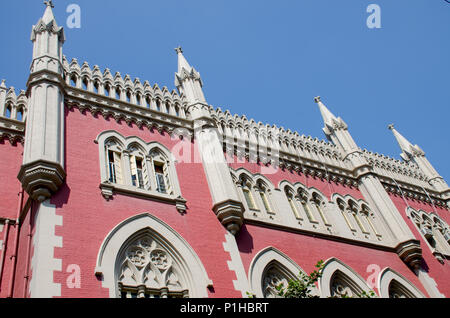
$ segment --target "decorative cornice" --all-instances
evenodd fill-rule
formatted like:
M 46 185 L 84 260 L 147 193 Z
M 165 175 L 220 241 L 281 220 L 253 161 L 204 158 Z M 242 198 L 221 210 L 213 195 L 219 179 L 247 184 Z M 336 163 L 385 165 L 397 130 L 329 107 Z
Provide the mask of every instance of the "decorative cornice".
M 113 117 L 118 123 L 123 119 L 129 126 L 133 123 L 139 127 L 146 127 L 151 130 L 155 128 L 160 132 L 165 131 L 171 134 L 186 135 L 188 133 L 189 137 L 193 137 L 193 129 L 191 121 L 168 114 L 159 112 L 146 108 L 115 99 L 113 99 L 88 92 L 71 87 L 66 87 L 65 105 L 70 111 L 76 106 L 81 112 L 88 111 L 94 115 L 99 114 L 106 118 Z

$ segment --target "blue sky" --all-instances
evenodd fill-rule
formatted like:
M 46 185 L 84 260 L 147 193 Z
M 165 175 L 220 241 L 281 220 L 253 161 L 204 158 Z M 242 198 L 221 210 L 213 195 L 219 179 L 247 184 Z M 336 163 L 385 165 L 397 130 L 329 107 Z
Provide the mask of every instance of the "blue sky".
M 70 60 L 73 56 L 80 61 L 116 71 L 173 89 L 177 62 L 174 47 L 181 45 L 188 60 L 202 75 L 205 95 L 209 104 L 266 123 L 273 124 L 323 139 L 321 115 L 313 99 L 317 94 L 336 116 L 341 116 L 349 126 L 349 130 L 358 145 L 369 150 L 398 158 L 400 151 L 392 134 L 386 127 L 393 122 L 398 131 L 414 144 L 418 144 L 441 175 L 450 183 L 450 169 L 446 158 L 450 157 L 449 127 L 450 107 L 450 4 L 443 0 L 340 0 L 280 0 L 276 1 L 254 0 L 168 0 L 160 1 L 138 0 L 133 1 L 113 0 L 54 0 L 54 12 L 59 25 L 65 26 L 66 39 L 63 52 Z M 31 26 L 37 22 L 45 8 L 41 0 L 1 1 L 0 19 L 2 48 L 0 52 L 0 78 L 6 78 L 8 86 L 25 89 L 32 52 L 30 38 Z M 73 2 L 81 7 L 81 29 L 71 29 L 66 26 L 66 8 Z M 381 7 L 381 29 L 368 29 L 366 7 L 373 2 Z

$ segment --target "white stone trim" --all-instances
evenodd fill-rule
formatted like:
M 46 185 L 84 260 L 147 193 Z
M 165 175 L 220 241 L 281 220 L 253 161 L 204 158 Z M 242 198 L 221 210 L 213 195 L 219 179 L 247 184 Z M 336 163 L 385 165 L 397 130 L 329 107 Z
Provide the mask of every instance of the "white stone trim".
M 282 268 L 284 268 L 290 279 L 294 279 L 299 276 L 297 275 L 301 272 L 305 273 L 301 267 L 285 254 L 277 249 L 271 246 L 269 246 L 258 252 L 251 262 L 248 275 L 251 288 L 251 293 L 255 295 L 259 298 L 263 298 L 264 296 L 262 286 L 262 281 L 265 270 L 268 266 L 274 262 L 278 263 Z M 314 289 L 312 294 L 318 294 L 318 290 Z
M 107 235 L 100 248 L 96 265 L 95 274 L 103 276 L 102 287 L 109 289 L 109 297 L 114 298 L 119 297 L 118 286 L 116 280 L 116 260 L 124 243 L 138 232 L 148 230 L 159 243 L 164 244 L 165 248 L 177 259 L 180 265 L 184 270 L 186 281 L 189 291 L 190 298 L 202 298 L 208 296 L 207 287 L 212 286 L 212 282 L 209 278 L 207 273 L 201 261 L 191 246 L 185 241 L 183 237 L 168 225 L 154 216 L 148 213 L 144 213 L 132 217 L 125 220 L 119 224 Z
M 34 250 L 33 256 L 31 262 L 32 277 L 29 286 L 30 298 L 49 298 L 57 296 L 61 296 L 61 284 L 54 282 L 54 271 L 62 271 L 62 260 L 54 257 L 54 251 L 55 247 L 63 247 L 63 237 L 55 235 L 55 226 L 63 226 L 62 216 L 56 215 L 56 207 L 47 200 L 40 204 L 35 217 L 35 231 L 32 242 Z
M 350 280 L 363 291 L 370 293 L 371 289 L 362 277 L 355 271 L 352 268 L 336 258 L 331 258 L 324 262 L 324 265 L 321 278 L 319 280 L 319 288 L 321 296 L 325 298 L 331 297 L 331 290 L 330 286 L 331 284 L 331 280 L 335 272 L 339 271 L 346 275 Z
M 408 280 L 403 276 L 390 268 L 384 268 L 380 273 L 378 277 L 377 286 L 378 291 L 381 298 L 389 298 L 389 286 L 393 279 L 400 284 L 411 293 L 414 297 L 419 298 L 425 298 L 424 294 Z
M 251 290 L 246 274 L 235 238 L 231 233 L 227 232 L 225 235 L 225 240 L 226 240 L 223 244 L 224 250 L 230 254 L 231 260 L 226 262 L 230 271 L 234 271 L 237 279 L 233 281 L 234 288 L 241 293 L 244 298 L 248 297 L 247 293 Z

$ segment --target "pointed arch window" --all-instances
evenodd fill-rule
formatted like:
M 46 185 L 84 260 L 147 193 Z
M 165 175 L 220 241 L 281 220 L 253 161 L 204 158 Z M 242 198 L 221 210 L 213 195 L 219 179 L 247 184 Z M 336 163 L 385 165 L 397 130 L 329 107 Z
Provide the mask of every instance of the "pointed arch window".
M 133 145 L 128 149 L 129 153 L 129 162 L 130 166 L 131 182 L 132 186 L 142 189 L 146 190 L 150 188 L 149 176 L 148 171 L 148 165 L 146 159 L 145 151 L 139 147 Z
M 377 237 L 381 237 L 382 236 L 378 230 L 374 223 L 373 217 L 373 213 L 370 210 L 366 205 L 362 205 L 361 215 L 366 221 L 372 231 Z
M 312 197 L 312 201 L 320 216 L 324 224 L 328 226 L 331 226 L 325 214 L 324 208 L 325 204 L 323 199 L 316 193 L 314 193 Z
M 337 202 L 337 204 L 342 215 L 348 227 L 351 231 L 355 231 L 355 230 L 348 217 L 348 214 L 346 210 L 346 205 L 344 201 L 340 199 L 338 199 Z
M 19 107 L 16 115 L 16 119 L 19 121 L 23 121 L 24 112 L 22 107 Z
M 285 189 L 286 196 L 291 209 L 296 219 L 301 220 L 303 220 L 298 210 L 295 197 L 294 196 L 292 190 L 290 190 L 287 186 Z
M 151 153 L 152 161 L 153 163 L 154 181 L 156 189 L 159 193 L 167 194 L 171 194 L 172 190 L 170 178 L 169 167 L 169 161 L 167 157 L 160 151 L 154 148 Z
M 339 270 L 336 270 L 331 279 L 330 284 L 331 297 L 338 298 L 359 298 L 363 291 L 357 284 L 346 275 Z
M 318 223 L 313 214 L 310 205 L 309 195 L 303 190 L 299 190 L 299 194 L 300 202 L 302 206 L 303 210 L 307 217 L 310 223 Z
M 393 278 L 390 283 L 388 288 L 389 294 L 389 298 L 416 298 L 416 296 L 401 284 L 395 280 Z
M 106 144 L 106 152 L 108 160 L 108 178 L 109 182 L 119 184 L 124 184 L 123 180 L 122 157 L 122 149 L 120 145 L 114 140 L 109 140 Z
M 355 202 L 351 201 L 348 203 L 350 210 L 356 223 L 360 229 L 362 233 L 366 234 L 370 234 L 369 233 L 364 225 L 361 220 L 359 216 L 360 214 L 359 207 Z
M 9 105 L 7 105 L 5 112 L 5 117 L 7 118 L 11 118 L 12 112 L 12 107 Z
M 270 190 L 268 188 L 266 184 L 265 184 L 261 181 L 260 180 L 257 184 L 257 188 L 262 202 L 266 212 L 270 214 L 274 214 L 274 211 L 271 203 L 269 198 L 270 194 Z
M 240 177 L 239 186 L 240 186 L 248 208 L 251 210 L 259 210 L 255 202 L 254 197 L 252 191 L 252 184 L 249 179 L 246 178 L 248 177 L 242 176 Z

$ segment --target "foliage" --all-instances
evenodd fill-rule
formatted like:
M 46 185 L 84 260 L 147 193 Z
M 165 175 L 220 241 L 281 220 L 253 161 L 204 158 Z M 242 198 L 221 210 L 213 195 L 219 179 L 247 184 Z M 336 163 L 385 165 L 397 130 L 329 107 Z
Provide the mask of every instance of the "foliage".
M 279 291 L 279 296 L 286 298 L 315 298 L 320 297 L 312 294 L 312 290 L 318 280 L 322 276 L 322 272 L 324 265 L 322 259 L 314 267 L 318 268 L 308 275 L 304 273 L 300 272 L 298 278 L 294 279 L 291 279 L 286 287 L 282 283 L 275 288 Z
M 288 287 L 281 284 L 276 287 L 279 293 L 279 297 L 290 298 L 316 298 L 320 297 L 312 294 L 312 290 L 318 280 L 322 276 L 322 272 L 324 265 L 322 259 L 314 267 L 318 268 L 308 275 L 304 273 L 300 272 L 299 276 L 295 279 L 291 279 L 288 283 Z M 359 298 L 375 298 L 377 297 L 374 291 L 370 290 L 369 292 L 364 291 L 360 294 L 355 295 L 354 297 Z M 343 298 L 351 298 L 345 294 L 339 297 Z

